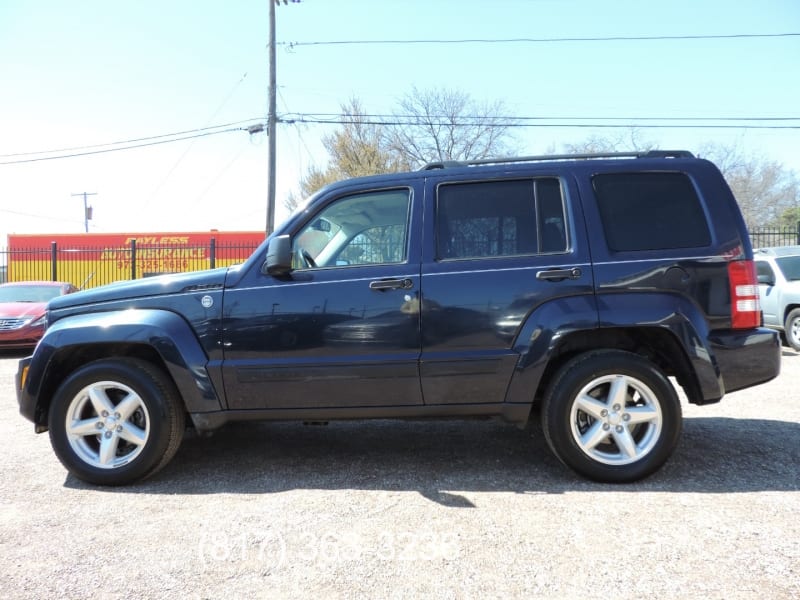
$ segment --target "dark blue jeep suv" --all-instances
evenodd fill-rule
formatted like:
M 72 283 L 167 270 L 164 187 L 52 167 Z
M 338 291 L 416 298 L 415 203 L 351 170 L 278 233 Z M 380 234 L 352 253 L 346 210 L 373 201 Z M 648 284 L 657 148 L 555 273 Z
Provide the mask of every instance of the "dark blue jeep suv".
M 539 409 L 545 437 L 556 456 L 575 471 L 602 482 L 635 481 L 657 470 L 673 452 L 681 431 L 681 405 L 669 377 L 673 377 L 692 404 L 714 403 L 726 393 L 770 380 L 779 373 L 780 349 L 777 334 L 762 327 L 752 249 L 737 203 L 716 166 L 687 152 L 655 151 L 641 154 L 533 157 L 433 164 L 423 170 L 342 181 L 319 191 L 241 266 L 110 285 L 53 300 L 49 306 L 47 331 L 32 356 L 21 361 L 16 381 L 21 413 L 49 435 L 58 458 L 74 476 L 96 484 L 117 485 L 140 480 L 164 466 L 178 449 L 187 423 L 204 433 L 231 421 L 252 419 L 314 421 L 340 419 L 498 416 L 521 427 Z

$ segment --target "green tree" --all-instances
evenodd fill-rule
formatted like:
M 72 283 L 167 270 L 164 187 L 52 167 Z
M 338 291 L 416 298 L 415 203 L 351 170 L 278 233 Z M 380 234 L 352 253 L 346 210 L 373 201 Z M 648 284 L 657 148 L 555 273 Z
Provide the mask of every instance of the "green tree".
M 776 225 L 782 229 L 794 229 L 796 232 L 799 222 L 800 224 L 800 205 L 785 209 L 781 214 Z

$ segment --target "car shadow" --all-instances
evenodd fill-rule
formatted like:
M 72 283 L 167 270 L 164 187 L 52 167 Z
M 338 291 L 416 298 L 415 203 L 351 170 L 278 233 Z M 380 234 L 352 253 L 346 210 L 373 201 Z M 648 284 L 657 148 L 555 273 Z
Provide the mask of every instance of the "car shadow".
M 234 423 L 207 438 L 189 434 L 172 462 L 159 474 L 134 486 L 119 488 L 96 488 L 68 475 L 65 485 L 72 488 L 99 489 L 119 493 L 207 494 L 224 493 L 274 493 L 300 489 L 414 491 L 429 499 L 446 506 L 471 508 L 472 503 L 458 492 L 513 492 L 523 494 L 558 494 L 577 491 L 594 492 L 614 491 L 720 493 L 764 491 L 795 491 L 800 489 L 800 423 L 764 420 L 723 418 L 686 418 L 679 446 L 672 458 L 660 471 L 639 483 L 619 485 L 597 484 L 578 476 L 557 461 L 537 428 L 530 432 L 497 422 L 400 422 L 396 421 L 334 422 L 327 426 L 305 426 L 294 423 Z

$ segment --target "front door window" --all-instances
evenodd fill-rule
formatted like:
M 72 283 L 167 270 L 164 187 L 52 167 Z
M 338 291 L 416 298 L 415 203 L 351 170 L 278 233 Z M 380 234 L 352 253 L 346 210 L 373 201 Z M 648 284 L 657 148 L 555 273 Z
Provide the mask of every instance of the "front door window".
M 404 263 L 407 259 L 407 229 L 410 197 L 409 190 L 389 190 L 347 196 L 328 206 L 294 238 L 294 248 L 295 269 L 354 266 Z

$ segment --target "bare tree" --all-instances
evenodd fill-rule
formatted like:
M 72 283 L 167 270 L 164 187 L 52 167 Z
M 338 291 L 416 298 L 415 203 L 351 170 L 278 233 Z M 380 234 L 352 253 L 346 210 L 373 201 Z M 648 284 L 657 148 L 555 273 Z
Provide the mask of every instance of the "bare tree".
M 283 206 L 286 208 L 288 213 L 291 214 L 295 211 L 300 204 L 303 198 L 298 197 L 294 192 L 290 191 L 286 198 L 284 198 L 283 202 Z
M 357 98 L 353 98 L 341 107 L 342 128 L 329 135 L 324 136 L 321 141 L 329 156 L 328 166 L 324 169 L 314 166 L 310 167 L 300 182 L 300 190 L 303 197 L 308 196 L 326 185 L 342 179 L 403 170 L 407 166 L 401 159 L 386 148 L 384 126 L 370 121 Z M 298 205 L 298 199 L 291 193 L 284 202 L 285 206 L 292 210 Z
M 697 154 L 711 160 L 719 167 L 736 197 L 749 229 L 758 227 L 780 225 L 797 213 L 797 209 L 800 204 L 800 183 L 796 173 L 785 168 L 782 164 L 764 157 L 745 153 L 736 145 L 709 144 L 703 146 Z
M 749 229 L 765 226 L 796 226 L 796 218 L 800 213 L 800 184 L 797 174 L 777 162 L 764 157 L 745 153 L 738 146 L 706 143 L 695 154 L 709 159 L 719 167 L 737 199 Z M 632 128 L 614 137 L 591 136 L 582 142 L 564 145 L 564 151 L 571 153 L 586 153 L 628 151 L 644 151 L 652 149 L 657 145 L 643 138 L 640 130 Z
M 357 98 L 352 98 L 340 108 L 342 128 L 321 139 L 330 159 L 325 169 L 311 166 L 300 181 L 300 194 L 305 198 L 325 185 L 346 178 L 413 169 L 429 162 L 441 160 L 463 160 L 500 156 L 511 151 L 510 128 L 515 122 L 502 114 L 506 111 L 501 102 L 478 104 L 465 93 L 442 90 L 422 92 L 415 89 L 400 101 L 395 124 L 382 124 L 368 116 Z M 284 200 L 284 206 L 292 212 L 300 201 L 293 193 Z
M 571 154 L 620 152 L 643 152 L 657 147 L 653 141 L 646 139 L 640 128 L 632 127 L 609 136 L 592 135 L 580 142 L 563 144 L 563 152 Z
M 432 161 L 465 160 L 501 156 L 512 152 L 510 129 L 515 123 L 514 119 L 504 115 L 507 111 L 501 101 L 479 103 L 463 92 L 442 89 L 422 91 L 415 88 L 399 101 L 399 109 L 395 114 L 398 124 L 388 129 L 385 143 L 388 149 L 405 163 L 418 167 Z

